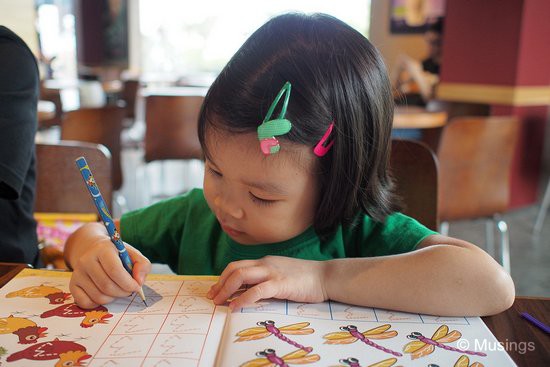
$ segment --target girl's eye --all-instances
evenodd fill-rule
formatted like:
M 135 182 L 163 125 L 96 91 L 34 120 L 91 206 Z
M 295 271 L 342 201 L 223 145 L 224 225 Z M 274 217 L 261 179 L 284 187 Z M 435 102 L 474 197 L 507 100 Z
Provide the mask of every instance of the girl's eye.
M 251 199 L 253 202 L 259 205 L 271 205 L 275 203 L 277 201 L 275 200 L 271 200 L 263 199 L 254 195 L 253 193 L 249 192 Z
M 222 177 L 222 174 L 219 172 L 213 169 L 212 167 L 208 166 L 207 168 L 209 172 L 213 175 L 218 177 Z

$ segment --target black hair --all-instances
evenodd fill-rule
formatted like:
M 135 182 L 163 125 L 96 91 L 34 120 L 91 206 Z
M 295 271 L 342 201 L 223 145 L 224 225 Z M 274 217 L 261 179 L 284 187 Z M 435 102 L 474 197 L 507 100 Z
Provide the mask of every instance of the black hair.
M 325 14 L 305 14 L 291 13 L 274 17 L 253 33 L 232 58 L 214 82 L 207 94 L 199 118 L 199 139 L 207 158 L 206 132 L 209 127 L 220 128 L 233 133 L 245 133 L 256 132 L 276 95 L 288 80 L 292 88 L 286 116 L 293 124 L 289 133 L 278 137 L 283 151 L 285 141 L 314 147 L 324 135 L 330 123 L 335 122 L 331 137 L 335 143 L 326 155 L 318 158 L 319 166 L 320 197 L 313 224 L 318 234 L 327 235 L 340 224 L 352 224 L 361 210 L 377 221 L 384 221 L 387 215 L 398 209 L 392 192 L 393 183 L 388 173 L 390 142 L 394 106 L 390 84 L 385 66 L 379 53 L 365 37 L 344 22 Z

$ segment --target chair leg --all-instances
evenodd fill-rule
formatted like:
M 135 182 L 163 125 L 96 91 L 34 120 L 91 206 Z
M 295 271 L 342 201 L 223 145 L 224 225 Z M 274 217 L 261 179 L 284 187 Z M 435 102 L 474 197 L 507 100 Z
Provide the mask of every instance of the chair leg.
M 494 240 L 494 219 L 492 218 L 487 218 L 485 224 L 485 245 L 487 253 L 488 253 L 494 258 L 496 258 L 496 254 Z
M 508 271 L 509 275 L 511 271 L 510 256 L 510 248 L 508 227 L 507 223 L 498 215 L 494 217 L 498 229 L 500 233 L 500 242 L 501 252 L 500 256 L 501 260 L 501 264 L 507 273 Z
M 449 222 L 445 221 L 443 221 L 440 223 L 439 230 L 440 234 L 446 236 L 448 236 L 449 230 Z
M 533 234 L 536 235 L 540 234 L 541 231 L 544 223 L 545 217 L 547 212 L 550 207 L 550 179 L 549 179 L 545 192 L 534 226 Z

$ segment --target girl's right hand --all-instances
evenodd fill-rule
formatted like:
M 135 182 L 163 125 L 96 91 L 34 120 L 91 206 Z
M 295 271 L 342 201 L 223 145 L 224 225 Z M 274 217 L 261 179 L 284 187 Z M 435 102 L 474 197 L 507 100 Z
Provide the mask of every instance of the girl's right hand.
M 70 283 L 70 290 L 75 302 L 79 307 L 88 309 L 112 302 L 115 298 L 128 296 L 132 293 L 138 291 L 144 282 L 146 276 L 151 270 L 151 262 L 137 250 L 125 243 L 128 252 L 133 263 L 133 277 L 125 270 L 119 257 L 116 249 L 103 227 L 102 231 L 94 222 L 94 226 L 85 226 L 80 229 L 69 239 L 67 244 L 70 245 L 70 265 L 74 268 Z

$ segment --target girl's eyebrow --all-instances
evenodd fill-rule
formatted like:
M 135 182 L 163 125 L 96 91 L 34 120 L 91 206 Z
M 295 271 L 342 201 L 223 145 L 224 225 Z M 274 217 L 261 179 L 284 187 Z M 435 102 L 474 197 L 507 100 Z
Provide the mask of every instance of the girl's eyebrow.
M 285 196 L 288 195 L 288 192 L 277 185 L 269 182 L 255 182 L 243 181 L 243 185 L 244 184 L 248 186 L 253 187 L 265 192 L 281 195 Z
M 265 192 L 281 195 L 286 196 L 288 196 L 288 192 L 277 185 L 269 182 L 255 182 L 243 180 L 242 183 L 245 185 L 256 188 Z M 219 168 L 212 159 L 208 159 L 209 163 L 215 168 L 219 170 Z

